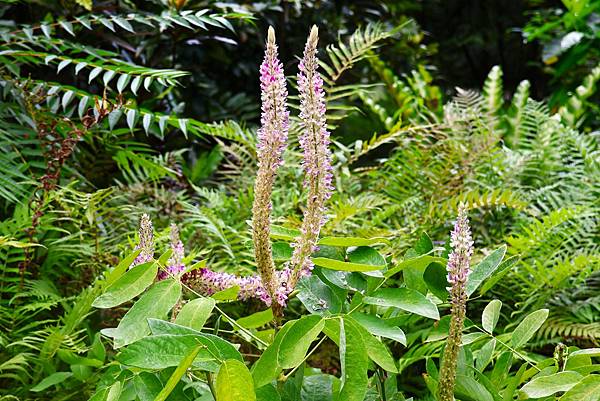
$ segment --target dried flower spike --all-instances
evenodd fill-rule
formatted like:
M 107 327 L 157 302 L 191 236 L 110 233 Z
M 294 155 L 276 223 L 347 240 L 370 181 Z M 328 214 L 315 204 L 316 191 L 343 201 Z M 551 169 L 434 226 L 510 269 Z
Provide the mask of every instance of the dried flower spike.
M 325 203 L 330 197 L 333 189 L 332 180 L 331 153 L 329 149 L 330 138 L 326 126 L 326 105 L 322 79 L 318 71 L 317 47 L 318 39 L 318 28 L 313 25 L 306 44 L 303 57 L 299 64 L 298 85 L 300 100 L 300 116 L 303 132 L 299 140 L 303 153 L 303 166 L 305 173 L 305 186 L 308 190 L 308 198 L 301 229 L 301 234 L 296 240 L 291 261 L 293 271 L 288 288 L 293 288 L 301 276 L 311 273 L 313 266 L 310 256 L 317 248 L 317 243 L 321 228 L 325 222 Z
M 275 267 L 272 256 L 272 248 L 270 240 L 271 197 L 277 170 L 282 163 L 282 154 L 285 149 L 288 134 L 289 118 L 289 113 L 287 109 L 287 93 L 285 77 L 282 63 L 279 61 L 274 29 L 269 26 L 265 56 L 260 68 L 261 96 L 262 105 L 261 126 L 258 132 L 259 142 L 257 146 L 258 169 L 255 186 L 253 209 L 253 238 L 257 268 L 270 300 L 275 296 L 278 286 L 275 275 Z
M 462 331 L 466 313 L 466 305 L 467 299 L 466 286 L 470 270 L 470 261 L 473 251 L 473 243 L 465 204 L 460 204 L 458 213 L 458 217 L 451 235 L 451 245 L 453 250 L 449 257 L 447 265 L 448 281 L 451 285 L 450 289 L 451 319 L 449 333 L 444 352 L 441 368 L 438 389 L 438 401 L 453 401 L 456 376 L 456 370 L 458 354 L 461 343 Z
M 139 242 L 135 248 L 136 250 L 140 249 L 141 250 L 139 254 L 135 259 L 132 266 L 134 266 L 148 262 L 152 261 L 154 256 L 154 239 L 153 226 L 149 216 L 144 213 L 140 220 L 139 233 L 138 231 L 139 238 Z

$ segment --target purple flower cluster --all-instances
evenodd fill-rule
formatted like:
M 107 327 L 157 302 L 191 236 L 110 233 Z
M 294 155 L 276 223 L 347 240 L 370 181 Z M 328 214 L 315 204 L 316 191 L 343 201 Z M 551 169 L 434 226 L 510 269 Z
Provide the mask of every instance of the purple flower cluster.
M 265 288 L 270 298 L 276 295 L 277 287 L 274 273 L 275 267 L 272 256 L 272 248 L 270 240 L 271 208 L 272 210 L 271 198 L 277 170 L 282 165 L 282 155 L 286 147 L 289 124 L 289 112 L 287 108 L 287 93 L 285 77 L 282 63 L 279 61 L 274 29 L 269 26 L 268 37 L 264 60 L 260 67 L 261 97 L 262 103 L 261 126 L 258 132 L 259 141 L 257 146 L 258 168 L 255 184 L 253 210 L 253 239 L 257 268 Z
M 447 278 L 449 283 L 453 286 L 465 287 L 470 271 L 470 259 L 473 253 L 473 244 L 466 208 L 462 203 L 459 207 L 457 220 L 451 233 L 451 245 L 453 250 L 449 257 L 447 265 Z
M 140 219 L 139 232 L 138 230 L 139 241 L 134 250 L 141 250 L 139 254 L 135 259 L 131 267 L 135 266 L 152 261 L 154 256 L 154 239 L 153 226 L 149 216 L 144 213 Z
M 308 197 L 300 235 L 295 242 L 291 263 L 293 271 L 289 286 L 293 288 L 302 275 L 310 274 L 313 267 L 310 255 L 317 250 L 317 243 L 321 228 L 326 220 L 326 213 L 325 203 L 330 197 L 333 191 L 332 178 L 331 153 L 329 148 L 330 138 L 326 125 L 326 105 L 322 79 L 318 71 L 317 47 L 318 39 L 318 27 L 313 26 L 306 44 L 303 57 L 299 64 L 298 85 L 300 100 L 300 116 L 303 132 L 299 140 L 303 153 L 303 166 L 305 173 L 305 186 L 308 190 Z
M 458 359 L 458 354 L 460 349 L 463 327 L 466 315 L 466 305 L 467 299 L 466 286 L 470 271 L 470 259 L 473 253 L 473 242 L 465 205 L 461 203 L 459 207 L 457 220 L 451 233 L 451 245 L 453 250 L 449 257 L 447 265 L 448 281 L 451 285 L 449 289 L 450 294 L 451 316 L 449 332 L 441 365 L 438 389 L 438 401 L 453 401 Z
M 184 254 L 184 246 L 181 240 L 180 241 L 179 230 L 175 224 L 171 224 L 170 229 L 170 245 L 172 254 L 168 261 L 165 269 L 158 272 L 158 279 L 161 280 L 165 279 L 172 275 L 177 277 L 187 269 L 183 262 Z
M 239 286 L 238 300 L 246 301 L 252 299 L 259 299 L 268 306 L 272 305 L 272 298 L 267 291 L 259 275 L 253 275 L 242 277 L 233 274 L 221 272 L 216 272 L 208 268 L 202 268 L 186 273 L 183 277 L 184 282 L 203 295 L 209 296 L 215 293 L 235 286 Z M 278 288 L 275 292 L 275 299 L 278 305 L 286 306 L 287 297 L 289 292 L 287 285 L 290 274 L 290 269 L 284 269 L 276 272 L 275 277 L 278 284 Z

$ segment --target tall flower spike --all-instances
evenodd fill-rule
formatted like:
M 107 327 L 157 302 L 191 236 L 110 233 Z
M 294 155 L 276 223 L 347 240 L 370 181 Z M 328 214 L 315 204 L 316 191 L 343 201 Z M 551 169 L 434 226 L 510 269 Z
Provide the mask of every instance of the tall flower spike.
M 178 227 L 174 224 L 170 224 L 170 245 L 172 253 L 170 258 L 169 258 L 165 269 L 158 272 L 158 279 L 162 280 L 167 278 L 171 275 L 178 276 L 187 268 L 183 262 L 184 254 L 185 252 L 183 243 L 180 239 Z
M 292 290 L 302 275 L 310 274 L 313 266 L 310 256 L 317 248 L 317 243 L 321 228 L 325 222 L 325 203 L 330 197 L 333 190 L 332 181 L 331 153 L 329 149 L 330 137 L 326 127 L 326 105 L 322 79 L 318 71 L 317 47 L 318 39 L 318 28 L 313 25 L 305 47 L 303 57 L 299 64 L 298 85 L 300 100 L 300 116 L 303 132 L 299 139 L 300 145 L 303 151 L 303 166 L 305 173 L 304 187 L 308 189 L 308 197 L 301 230 L 301 234 L 296 240 L 291 261 L 292 273 L 288 287 Z
M 272 249 L 270 238 L 271 197 L 277 169 L 282 163 L 282 155 L 286 145 L 289 122 L 289 113 L 287 109 L 287 94 L 286 83 L 282 63 L 279 61 L 274 29 L 269 27 L 264 60 L 260 67 L 261 97 L 262 104 L 261 127 L 258 132 L 257 154 L 258 158 L 258 169 L 255 186 L 253 209 L 253 238 L 257 267 L 270 299 L 276 294 L 278 285 L 275 275 L 275 267 L 272 256 Z
M 453 401 L 456 376 L 457 359 L 461 341 L 463 325 L 465 320 L 467 299 L 466 286 L 470 270 L 470 261 L 473 251 L 473 243 L 465 204 L 460 204 L 458 213 L 458 217 L 451 235 L 451 245 L 453 250 L 449 257 L 447 265 L 448 281 L 451 285 L 450 289 L 451 319 L 449 333 L 444 352 L 440 374 L 438 389 L 439 401 Z
M 139 233 L 138 231 L 139 241 L 135 248 L 136 250 L 140 249 L 141 250 L 138 256 L 134 259 L 133 266 L 134 266 L 148 262 L 153 260 L 154 254 L 154 241 L 153 226 L 149 216 L 144 213 L 140 220 Z

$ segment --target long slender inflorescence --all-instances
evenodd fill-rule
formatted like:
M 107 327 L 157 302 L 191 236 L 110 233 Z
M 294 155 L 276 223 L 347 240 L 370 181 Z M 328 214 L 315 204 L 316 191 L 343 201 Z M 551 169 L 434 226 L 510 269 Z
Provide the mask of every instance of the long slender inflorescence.
M 270 236 L 271 197 L 277 170 L 282 164 L 282 155 L 285 149 L 288 135 L 289 115 L 287 108 L 287 92 L 283 64 L 279 61 L 274 29 L 269 26 L 265 56 L 260 68 L 261 96 L 262 103 L 261 126 L 258 132 L 259 141 L 257 147 L 258 169 L 255 186 L 253 209 L 253 239 L 257 268 L 270 300 L 276 295 L 279 285 L 275 271 Z
M 323 81 L 318 71 L 317 47 L 318 39 L 318 27 L 313 26 L 306 44 L 303 57 L 299 65 L 298 84 L 300 99 L 300 116 L 303 132 L 299 140 L 303 153 L 303 166 L 305 173 L 305 186 L 308 190 L 308 198 L 301 230 L 301 234 L 296 240 L 291 261 L 292 274 L 287 288 L 293 289 L 301 276 L 312 272 L 313 264 L 309 256 L 317 250 L 317 242 L 321 228 L 325 222 L 325 203 L 330 197 L 333 191 L 332 180 L 331 153 L 329 149 L 330 138 L 326 126 L 326 111 L 325 94 L 323 88 Z
M 185 251 L 184 246 L 180 238 L 178 227 L 174 224 L 171 224 L 170 229 L 170 245 L 172 253 L 167 262 L 166 269 L 158 272 L 158 279 L 161 280 L 173 275 L 178 276 L 185 271 L 186 267 L 183 261 Z
M 141 250 L 139 254 L 135 259 L 131 267 L 141 264 L 152 261 L 154 256 L 154 239 L 153 226 L 149 216 L 145 213 L 141 216 L 138 234 L 139 238 L 139 242 L 134 249 Z
M 449 257 L 447 265 L 448 279 L 450 286 L 451 320 L 449 333 L 444 352 L 440 374 L 438 390 L 438 401 L 453 401 L 456 376 L 456 370 L 458 354 L 461 342 L 462 331 L 466 313 L 466 305 L 467 299 L 466 286 L 470 270 L 470 261 L 473 251 L 473 243 L 466 208 L 461 203 L 458 213 L 458 217 L 451 235 L 451 245 L 453 250 Z

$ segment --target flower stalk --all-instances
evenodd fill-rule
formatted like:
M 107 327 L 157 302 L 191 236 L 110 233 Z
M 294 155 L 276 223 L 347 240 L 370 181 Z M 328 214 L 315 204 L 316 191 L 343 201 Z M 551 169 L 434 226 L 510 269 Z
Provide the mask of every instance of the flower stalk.
M 261 297 L 266 301 L 268 296 L 269 301 L 275 298 L 279 286 L 272 254 L 272 248 L 270 240 L 271 211 L 272 209 L 271 198 L 277 170 L 283 164 L 282 155 L 285 149 L 288 134 L 289 120 L 289 113 L 287 109 L 287 92 L 283 64 L 279 61 L 274 29 L 269 27 L 264 60 L 260 68 L 261 96 L 262 105 L 261 122 L 261 127 L 258 132 L 257 154 L 258 158 L 258 170 L 254 188 L 253 217 L 252 227 L 255 258 L 259 274 L 266 293 Z M 245 284 L 251 286 L 257 280 L 253 280 Z
M 303 132 L 299 139 L 300 145 L 303 151 L 303 167 L 305 174 L 304 186 L 308 189 L 308 197 L 300 235 L 295 241 L 291 262 L 292 273 L 288 285 L 288 289 L 293 289 L 301 277 L 310 273 L 314 266 L 309 256 L 318 249 L 317 243 L 321 228 L 326 220 L 325 214 L 326 210 L 325 203 L 330 197 L 333 189 L 332 180 L 331 153 L 329 149 L 330 136 L 326 126 L 326 105 L 322 79 L 318 71 L 317 47 L 318 41 L 318 28 L 313 25 L 305 47 L 303 57 L 299 64 L 298 85 L 300 100 L 300 116 Z
M 461 203 L 459 207 L 457 220 L 451 233 L 451 245 L 453 250 L 449 257 L 447 265 L 448 280 L 450 284 L 451 322 L 442 361 L 438 389 L 438 401 L 453 401 L 458 354 L 461 344 L 463 326 L 466 314 L 466 304 L 468 296 L 466 292 L 466 286 L 470 272 L 470 261 L 473 251 L 473 242 L 465 205 Z

